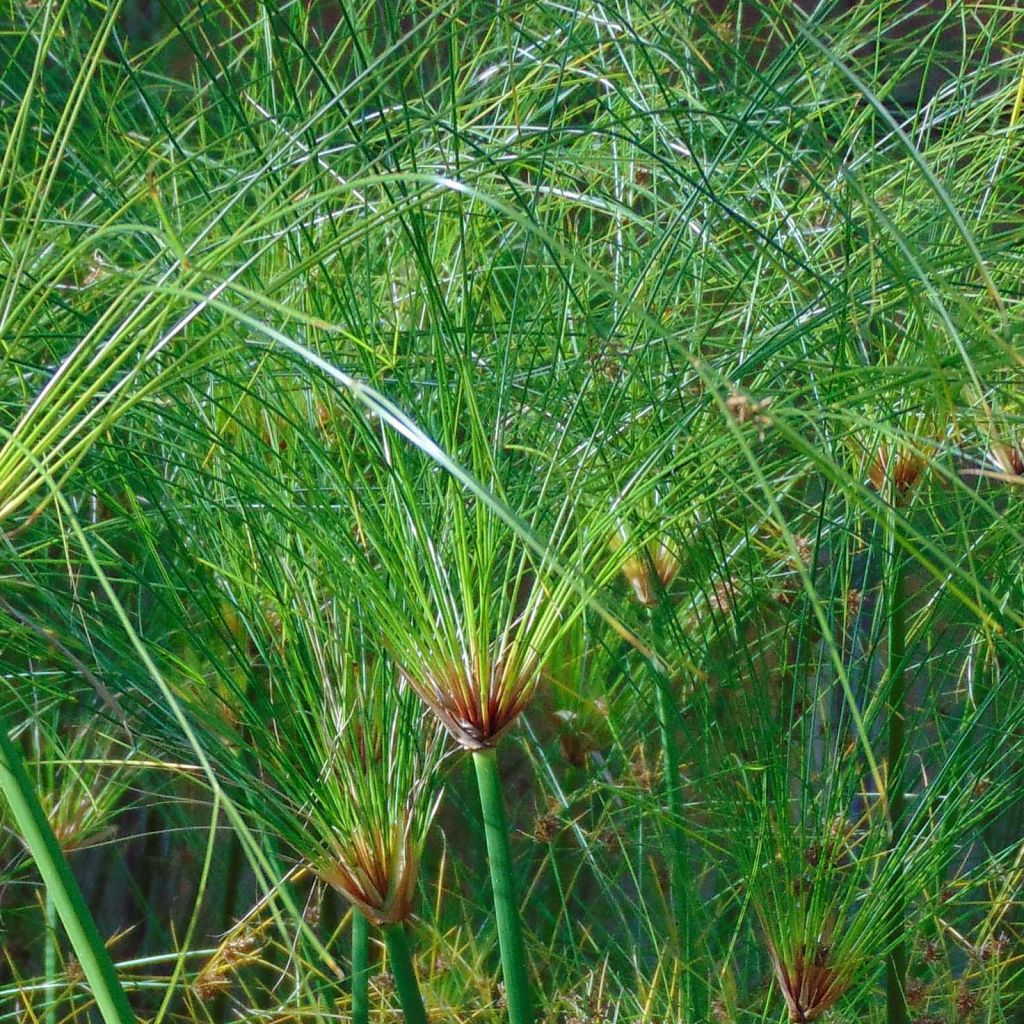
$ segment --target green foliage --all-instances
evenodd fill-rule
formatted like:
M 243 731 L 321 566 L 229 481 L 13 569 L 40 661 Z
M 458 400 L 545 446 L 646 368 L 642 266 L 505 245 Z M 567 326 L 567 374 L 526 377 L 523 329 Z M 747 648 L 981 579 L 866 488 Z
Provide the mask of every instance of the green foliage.
M 1022 540 L 1021 263 L 1022 14 L 1011 4 L 624 4 L 164 2 L 142 30 L 125 4 L 8 3 L 0 37 L 0 361 L 2 721 L 106 937 L 136 1011 L 153 1022 L 345 1018 L 353 1011 L 347 899 L 373 922 L 365 971 L 370 1020 L 424 1003 L 431 1019 L 500 1021 L 531 987 L 545 1021 L 776 1020 L 1015 1020 L 1021 1011 Z M 0 1018 L 85 1019 L 91 997 L 33 885 L 23 825 L 0 823 Z M 488 761 L 509 816 L 497 888 L 522 896 L 513 992 L 496 980 L 509 919 L 495 920 L 481 809 L 469 757 L 443 757 L 450 739 Z

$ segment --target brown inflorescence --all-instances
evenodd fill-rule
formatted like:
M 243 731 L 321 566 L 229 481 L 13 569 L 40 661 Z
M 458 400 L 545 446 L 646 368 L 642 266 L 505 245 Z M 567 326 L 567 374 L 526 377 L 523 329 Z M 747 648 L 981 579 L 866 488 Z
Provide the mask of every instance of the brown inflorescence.
M 992 457 L 999 469 L 1006 477 L 1015 478 L 1024 477 L 1024 449 L 1018 444 L 1011 444 L 993 443 L 991 451 Z
M 888 446 L 882 443 L 878 449 L 875 459 L 868 472 L 868 480 L 876 491 L 883 493 L 890 484 L 901 497 L 918 482 L 925 468 L 926 462 L 920 455 L 903 450 L 894 456 L 890 454 Z
M 751 423 L 757 427 L 759 438 L 763 440 L 766 432 L 773 424 L 771 417 L 767 413 L 773 402 L 772 398 L 757 400 L 735 389 L 725 401 L 726 410 L 733 419 L 742 424 Z
M 235 973 L 240 967 L 256 962 L 259 958 L 260 942 L 256 935 L 246 929 L 228 937 L 199 972 L 193 981 L 192 990 L 196 997 L 203 1001 L 211 999 L 230 989 Z
M 536 842 L 544 844 L 549 843 L 556 837 L 562 827 L 561 818 L 556 814 L 549 812 L 538 817 L 534 823 L 533 836 Z

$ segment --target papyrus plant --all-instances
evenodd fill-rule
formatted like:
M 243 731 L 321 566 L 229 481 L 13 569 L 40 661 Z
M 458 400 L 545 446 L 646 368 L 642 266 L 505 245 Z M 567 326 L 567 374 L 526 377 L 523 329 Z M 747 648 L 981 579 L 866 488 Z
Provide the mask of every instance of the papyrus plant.
M 473 756 L 483 812 L 510 1021 L 516 1024 L 532 1020 L 533 1007 L 522 940 L 496 747 L 529 703 L 541 679 L 545 663 L 581 604 L 579 594 L 565 581 L 545 579 L 522 546 L 486 511 L 473 507 L 453 490 L 447 497 L 448 516 L 437 520 L 437 535 L 418 544 L 414 535 L 406 535 L 411 565 L 431 583 L 419 593 L 423 603 L 413 604 L 410 625 L 395 645 L 403 676 L 462 749 Z
M 546 531 L 547 547 L 540 553 L 529 548 L 492 507 L 466 491 L 461 481 L 371 430 L 362 435 L 363 448 L 349 451 L 349 496 L 358 528 L 352 550 L 376 630 L 385 641 L 402 677 L 460 747 L 473 757 L 483 812 L 509 1018 L 515 1024 L 531 1021 L 534 1013 L 521 927 L 496 750 L 501 740 L 529 704 L 560 641 L 587 604 L 579 566 L 567 572 L 574 526 L 571 497 L 545 508 L 543 486 L 527 476 L 516 482 L 522 493 L 503 494 L 499 458 L 482 451 L 487 442 L 472 422 L 466 452 L 470 466 L 523 521 Z
M 951 761 L 919 787 L 896 845 L 892 845 L 887 810 L 878 795 L 858 781 L 853 757 L 847 765 L 837 765 L 832 784 L 815 793 L 802 791 L 796 779 L 776 766 L 747 773 L 732 807 L 740 826 L 735 852 L 781 996 L 793 1024 L 818 1020 L 855 987 L 869 983 L 887 964 L 893 945 L 905 941 L 908 928 L 908 898 L 936 883 L 978 824 L 1012 801 L 1011 787 L 992 788 L 981 797 L 962 782 L 961 769 L 993 752 L 991 741 L 986 751 L 973 750 L 969 727 L 950 744 Z

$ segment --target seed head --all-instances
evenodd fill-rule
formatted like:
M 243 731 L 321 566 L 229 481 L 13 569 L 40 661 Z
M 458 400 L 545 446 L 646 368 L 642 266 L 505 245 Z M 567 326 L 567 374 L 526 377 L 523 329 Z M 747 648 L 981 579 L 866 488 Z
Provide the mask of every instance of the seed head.
M 534 824 L 533 835 L 534 839 L 539 843 L 550 843 L 555 837 L 561 829 L 561 820 L 558 815 L 551 813 L 546 813 L 538 818 Z
M 959 1020 L 964 1021 L 969 1020 L 977 1011 L 980 1004 L 977 994 L 964 985 L 957 994 L 955 1002 L 956 1010 Z
M 257 960 L 260 944 L 258 937 L 252 932 L 246 929 L 229 936 L 200 970 L 193 982 L 192 989 L 198 999 L 206 1001 L 229 989 L 236 971 L 241 967 Z
M 70 955 L 66 958 L 65 965 L 65 974 L 69 984 L 77 984 L 83 982 L 85 979 L 84 971 L 78 959 L 74 955 Z
M 756 400 L 738 391 L 734 390 L 725 401 L 726 409 L 730 416 L 741 424 L 751 423 L 757 427 L 759 439 L 763 440 L 766 432 L 772 425 L 772 419 L 766 414 L 773 402 L 772 398 Z
M 736 582 L 732 578 L 716 581 L 708 598 L 709 604 L 712 609 L 722 615 L 728 615 L 731 611 L 738 595 Z
M 981 956 L 983 960 L 988 961 L 994 960 L 998 961 L 1005 958 L 1009 949 L 1010 943 L 1010 937 L 1005 931 L 1001 931 L 995 936 L 990 938 L 982 945 L 981 952 Z
M 638 744 L 634 750 L 629 767 L 629 776 L 634 785 L 644 791 L 651 791 L 658 782 L 658 773 L 648 765 L 646 755 L 642 744 Z
M 387 971 L 381 971 L 371 977 L 370 981 L 373 988 L 381 995 L 389 995 L 395 990 L 395 983 L 392 974 Z
M 918 979 L 912 979 L 908 981 L 906 988 L 906 1000 L 908 1007 L 914 1009 L 923 1006 L 927 995 L 927 991 L 923 982 Z

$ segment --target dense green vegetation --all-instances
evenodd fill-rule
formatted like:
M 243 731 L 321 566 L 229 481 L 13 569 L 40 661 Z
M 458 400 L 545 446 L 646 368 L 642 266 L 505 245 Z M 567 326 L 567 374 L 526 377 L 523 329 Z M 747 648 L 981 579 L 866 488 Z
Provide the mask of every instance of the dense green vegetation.
M 435 1021 L 439 1022 L 1018 1021 L 1024 1018 L 1024 677 L 1022 313 L 1024 260 L 1024 15 L 1015 4 L 577 2 L 164 0 L 161 5 L 4 0 L 0 37 L 0 544 L 0 1022 Z

